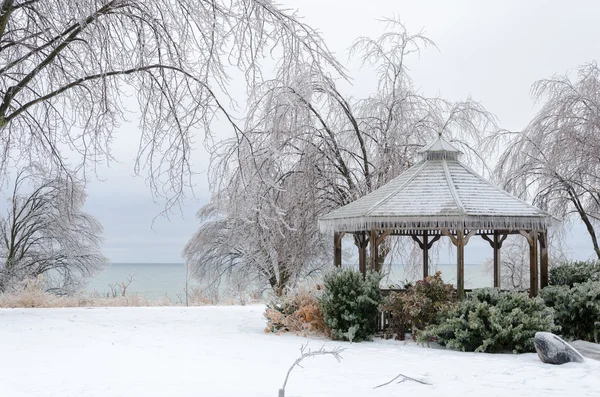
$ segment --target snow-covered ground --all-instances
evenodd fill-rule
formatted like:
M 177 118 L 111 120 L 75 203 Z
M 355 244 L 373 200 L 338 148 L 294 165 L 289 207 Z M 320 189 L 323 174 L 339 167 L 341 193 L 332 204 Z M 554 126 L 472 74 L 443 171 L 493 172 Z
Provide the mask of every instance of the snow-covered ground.
M 289 366 L 298 357 L 300 345 L 310 342 L 309 347 L 316 349 L 324 345 L 345 347 L 341 364 L 329 356 L 312 358 L 304 362 L 304 368 L 293 369 L 285 396 L 337 396 L 352 397 L 375 396 L 478 396 L 600 396 L 600 361 L 554 366 L 542 364 L 535 354 L 513 355 L 472 354 L 420 347 L 413 343 L 382 341 L 354 344 L 290 335 L 264 334 L 263 306 L 235 307 L 182 307 L 133 308 L 0 309 L 0 397 L 38 396 L 159 397 L 276 396 Z M 377 389 L 373 388 L 394 378 L 400 373 L 431 383 L 425 386 L 414 382 L 393 383 Z

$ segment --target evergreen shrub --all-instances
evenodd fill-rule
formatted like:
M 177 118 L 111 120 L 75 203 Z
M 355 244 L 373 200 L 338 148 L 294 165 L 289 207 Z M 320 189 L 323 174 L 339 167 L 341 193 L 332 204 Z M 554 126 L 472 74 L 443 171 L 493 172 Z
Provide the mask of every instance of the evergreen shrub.
M 546 307 L 542 298 L 529 298 L 526 293 L 513 291 L 501 292 L 491 287 L 472 291 L 467 297 L 444 315 L 439 324 L 430 326 L 418 334 L 417 338 L 420 343 L 427 343 L 433 339 L 441 345 L 451 349 L 480 352 L 499 352 L 511 350 L 515 353 L 534 352 L 534 334 L 539 331 L 554 332 L 559 328 L 555 326 L 553 309 Z
M 552 285 L 573 287 L 572 286 L 577 283 L 583 283 L 587 281 L 600 281 L 600 261 L 576 261 L 572 262 L 568 262 L 552 267 L 549 273 L 549 284 Z
M 382 298 L 379 286 L 381 276 L 375 272 L 368 272 L 364 280 L 360 273 L 350 269 L 336 269 L 324 276 L 324 290 L 321 296 L 320 301 L 323 312 L 325 323 L 331 330 L 331 337 L 335 340 L 347 340 L 351 342 L 357 342 L 371 339 L 376 330 L 376 318 Z
M 406 291 L 392 293 L 385 298 L 381 308 L 382 310 L 390 313 L 390 323 L 385 332 L 385 337 L 395 337 L 398 339 L 404 339 L 406 332 L 412 332 L 414 338 L 419 330 L 423 330 L 427 325 L 437 324 L 438 319 L 455 305 L 456 299 L 456 295 L 452 285 L 444 283 L 439 270 L 435 275 L 426 277 L 425 279 L 417 281 L 414 285 L 408 287 Z
M 592 281 L 576 284 L 572 287 L 566 286 L 549 286 L 544 288 L 540 294 L 548 306 L 553 308 L 555 312 L 555 321 L 557 325 L 561 326 L 562 336 L 567 339 L 577 339 L 600 343 L 600 282 Z

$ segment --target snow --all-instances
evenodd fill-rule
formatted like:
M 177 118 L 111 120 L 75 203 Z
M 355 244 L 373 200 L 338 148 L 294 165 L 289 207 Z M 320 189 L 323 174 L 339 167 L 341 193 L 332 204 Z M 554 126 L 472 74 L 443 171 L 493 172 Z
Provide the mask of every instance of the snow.
M 287 386 L 286 397 L 343 396 L 347 397 L 378 396 L 533 396 L 597 396 L 600 388 L 600 362 L 587 360 L 582 364 L 571 363 L 560 366 L 542 364 L 535 354 L 511 355 L 466 353 L 422 347 L 409 342 L 379 340 L 356 344 L 329 341 L 319 338 L 264 333 L 263 305 L 252 306 L 118 308 L 0 309 L 0 396 L 57 396 L 116 397 L 277 396 L 288 368 L 299 355 L 300 345 L 310 342 L 309 347 L 317 349 L 324 345 L 345 347 L 341 364 L 328 355 L 303 361 L 303 368 L 294 368 Z M 432 384 L 424 385 L 413 382 L 393 383 L 377 389 L 372 389 L 395 378 L 400 373 Z

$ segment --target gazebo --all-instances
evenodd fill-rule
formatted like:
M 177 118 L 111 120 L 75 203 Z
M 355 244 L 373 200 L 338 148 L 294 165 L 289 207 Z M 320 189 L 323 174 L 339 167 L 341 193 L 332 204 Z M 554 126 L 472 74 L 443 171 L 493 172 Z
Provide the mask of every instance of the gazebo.
M 378 247 L 386 236 L 408 236 L 418 243 L 423 252 L 423 277 L 429 276 L 429 248 L 443 236 L 448 237 L 457 248 L 457 292 L 460 299 L 464 296 L 464 249 L 472 236 L 478 235 L 490 243 L 493 250 L 494 287 L 500 288 L 500 251 L 502 244 L 509 234 L 520 234 L 526 238 L 530 249 L 530 295 L 536 297 L 540 283 L 542 288 L 548 284 L 548 256 L 547 229 L 556 223 L 556 219 L 549 214 L 529 204 L 488 182 L 459 160 L 463 153 L 440 135 L 438 138 L 418 152 L 415 164 L 399 176 L 375 191 L 320 218 L 319 223 L 321 231 L 334 233 L 334 266 L 341 266 L 342 238 L 345 233 L 354 233 L 359 255 L 359 269 L 365 275 L 368 265 L 373 270 L 379 270 L 378 257 Z M 367 265 L 367 249 L 370 245 L 370 261 Z

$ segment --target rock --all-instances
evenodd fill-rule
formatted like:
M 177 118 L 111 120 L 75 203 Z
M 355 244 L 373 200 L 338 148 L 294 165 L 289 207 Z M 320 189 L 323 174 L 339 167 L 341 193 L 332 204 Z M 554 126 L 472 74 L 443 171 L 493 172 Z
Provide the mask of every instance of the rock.
M 579 340 L 570 343 L 570 345 L 578 351 L 584 357 L 596 360 L 600 360 L 600 344 Z
M 559 337 L 549 332 L 536 332 L 534 342 L 538 356 L 542 362 L 546 363 L 559 365 L 570 362 L 582 363 L 584 360 L 583 356 L 571 346 Z

